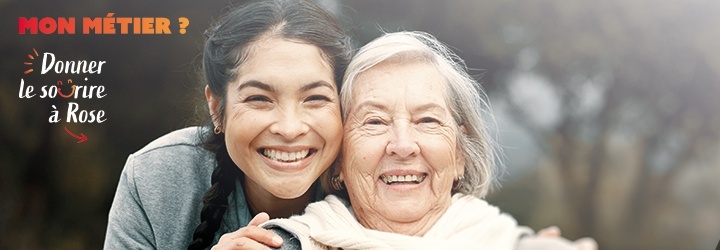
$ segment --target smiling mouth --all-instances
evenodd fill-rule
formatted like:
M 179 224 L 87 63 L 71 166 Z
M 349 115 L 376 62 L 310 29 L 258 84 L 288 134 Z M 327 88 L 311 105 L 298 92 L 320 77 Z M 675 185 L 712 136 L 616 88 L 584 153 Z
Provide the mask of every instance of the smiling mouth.
M 296 162 L 304 159 L 308 157 L 318 150 L 312 149 L 308 149 L 302 150 L 295 152 L 286 152 L 278 150 L 270 149 L 259 149 L 258 152 L 264 156 L 272 160 L 282 162 Z
M 381 175 L 380 178 L 384 183 L 389 185 L 398 184 L 418 184 L 422 182 L 427 176 L 429 174 L 425 173 L 424 174 L 416 175 Z

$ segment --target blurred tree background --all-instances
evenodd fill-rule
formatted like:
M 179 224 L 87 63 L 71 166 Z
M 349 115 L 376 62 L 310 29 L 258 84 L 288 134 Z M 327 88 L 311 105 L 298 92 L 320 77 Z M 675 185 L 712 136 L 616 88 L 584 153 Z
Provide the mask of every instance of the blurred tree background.
M 603 249 L 713 249 L 720 237 L 720 64 L 720 2 L 711 0 L 639 0 L 635 1 L 541 0 L 437 1 L 427 0 L 364 1 L 320 0 L 323 5 L 338 15 L 360 45 L 380 35 L 380 30 L 426 30 L 455 49 L 488 92 L 497 123 L 499 143 L 504 147 L 502 186 L 487 199 L 535 230 L 551 225 L 559 225 L 567 238 L 593 236 Z M 102 246 L 109 207 L 126 157 L 158 136 L 191 124 L 198 113 L 203 117 L 202 96 L 196 73 L 204 29 L 230 5 L 242 4 L 225 2 L 89 1 L 44 2 L 0 0 L 2 71 L 0 87 L 0 249 L 96 249 Z M 68 75 L 81 85 L 105 85 L 107 98 L 74 101 L 83 109 L 104 109 L 108 120 L 103 124 L 47 123 L 54 104 L 63 116 L 67 103 L 65 99 L 18 99 L 20 77 L 35 87 L 54 84 L 59 76 L 34 74 L 24 75 L 26 56 L 35 47 L 40 53 L 52 52 L 62 60 L 108 60 L 101 75 Z M 114 11 L 116 17 L 130 16 L 187 17 L 191 21 L 186 34 L 165 35 L 18 35 L 17 17 L 100 17 Z M 80 145 L 63 130 L 86 134 L 89 139 Z

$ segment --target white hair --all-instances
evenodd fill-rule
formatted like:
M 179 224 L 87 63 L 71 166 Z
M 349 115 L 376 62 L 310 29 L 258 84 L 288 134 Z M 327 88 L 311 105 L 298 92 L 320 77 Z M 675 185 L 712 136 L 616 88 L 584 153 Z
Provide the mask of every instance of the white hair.
M 362 47 L 349 64 L 343 80 L 343 85 L 340 92 L 343 121 L 348 117 L 349 109 L 354 102 L 353 95 L 353 87 L 356 77 L 363 72 L 384 61 L 398 59 L 402 62 L 411 61 L 425 61 L 436 67 L 445 80 L 447 91 L 446 99 L 457 126 L 457 139 L 465 164 L 464 182 L 460 188 L 453 191 L 483 198 L 495 182 L 495 174 L 496 142 L 489 136 L 482 117 L 485 112 L 491 118 L 487 97 L 478 84 L 467 72 L 467 68 L 462 60 L 446 46 L 428 33 L 414 31 L 400 31 L 402 32 L 387 33 Z

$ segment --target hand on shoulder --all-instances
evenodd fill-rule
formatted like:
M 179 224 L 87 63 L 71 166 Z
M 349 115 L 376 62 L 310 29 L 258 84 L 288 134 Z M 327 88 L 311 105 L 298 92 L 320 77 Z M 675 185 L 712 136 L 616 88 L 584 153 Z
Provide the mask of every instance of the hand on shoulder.
M 269 220 L 269 215 L 263 212 L 258 214 L 249 222 L 247 226 L 230 233 L 224 234 L 220 239 L 217 245 L 213 246 L 212 250 L 244 249 L 272 249 L 269 247 L 280 247 L 283 242 L 282 238 L 269 230 L 259 227 L 259 225 Z

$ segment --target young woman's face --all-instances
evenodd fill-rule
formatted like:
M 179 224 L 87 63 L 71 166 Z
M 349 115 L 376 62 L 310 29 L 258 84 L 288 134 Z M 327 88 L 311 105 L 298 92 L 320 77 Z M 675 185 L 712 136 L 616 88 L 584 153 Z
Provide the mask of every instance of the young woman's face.
M 251 46 L 247 60 L 238 68 L 237 79 L 229 84 L 227 88 L 223 127 L 228 151 L 232 160 L 246 174 L 246 181 L 253 182 L 278 198 L 290 199 L 298 197 L 305 193 L 318 177 L 336 158 L 342 139 L 342 129 L 339 100 L 331 66 L 323 57 L 320 50 L 315 46 L 278 38 L 267 38 L 256 41 Z

